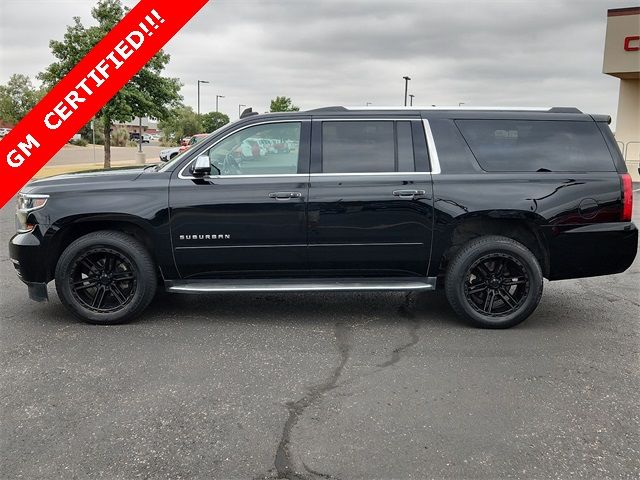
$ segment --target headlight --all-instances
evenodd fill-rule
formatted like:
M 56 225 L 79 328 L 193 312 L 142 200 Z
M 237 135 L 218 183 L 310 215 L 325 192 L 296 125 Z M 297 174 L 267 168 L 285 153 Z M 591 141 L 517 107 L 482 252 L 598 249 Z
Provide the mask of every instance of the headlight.
M 44 207 L 49 199 L 49 195 L 39 194 L 31 194 L 19 193 L 17 200 L 17 206 L 18 210 L 27 213 Z
M 17 200 L 17 213 L 16 211 L 17 229 L 18 233 L 30 233 L 35 227 L 35 225 L 27 221 L 30 213 L 42 208 L 46 205 L 49 195 L 35 194 L 29 194 L 19 193 Z

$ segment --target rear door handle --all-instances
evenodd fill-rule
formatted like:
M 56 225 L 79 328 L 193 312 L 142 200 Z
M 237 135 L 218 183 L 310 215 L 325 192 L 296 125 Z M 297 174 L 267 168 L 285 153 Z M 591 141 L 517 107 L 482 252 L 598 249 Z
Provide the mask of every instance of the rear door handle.
M 271 198 L 282 201 L 291 199 L 296 198 L 300 198 L 302 197 L 302 193 L 298 192 L 271 192 L 273 193 L 269 193 L 269 198 Z
M 394 196 L 399 197 L 405 199 L 413 199 L 417 196 L 424 196 L 426 192 L 423 190 L 396 190 L 392 192 Z

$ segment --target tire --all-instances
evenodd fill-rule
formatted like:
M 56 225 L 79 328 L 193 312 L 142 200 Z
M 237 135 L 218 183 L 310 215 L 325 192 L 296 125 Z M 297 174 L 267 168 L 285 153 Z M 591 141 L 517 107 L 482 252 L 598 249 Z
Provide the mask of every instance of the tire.
M 520 243 L 510 238 L 499 236 L 485 236 L 470 241 L 460 248 L 451 261 L 446 271 L 445 290 L 448 301 L 455 312 L 473 325 L 482 328 L 507 328 L 517 325 L 530 316 L 539 304 L 543 289 L 543 274 L 539 263 L 534 254 Z
M 65 307 L 82 320 L 88 323 L 104 325 L 112 325 L 128 322 L 141 313 L 153 299 L 157 289 L 157 278 L 155 264 L 145 247 L 132 236 L 117 231 L 98 231 L 86 235 L 72 242 L 64 251 L 58 260 L 55 272 L 55 284 L 58 295 Z

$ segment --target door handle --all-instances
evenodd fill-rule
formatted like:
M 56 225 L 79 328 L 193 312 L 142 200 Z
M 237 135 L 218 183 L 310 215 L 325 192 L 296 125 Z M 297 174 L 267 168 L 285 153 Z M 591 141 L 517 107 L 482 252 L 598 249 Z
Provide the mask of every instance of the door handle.
M 405 199 L 413 199 L 417 196 L 422 196 L 426 194 L 425 190 L 396 190 L 392 192 L 394 196 L 396 196 Z
M 296 198 L 300 198 L 302 197 L 302 193 L 298 192 L 271 192 L 273 193 L 269 193 L 269 198 L 271 198 L 282 201 L 291 199 Z

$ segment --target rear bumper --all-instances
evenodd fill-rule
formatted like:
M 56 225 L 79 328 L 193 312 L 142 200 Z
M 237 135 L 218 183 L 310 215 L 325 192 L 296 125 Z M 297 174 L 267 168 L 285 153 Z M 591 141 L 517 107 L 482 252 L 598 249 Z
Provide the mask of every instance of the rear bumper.
M 549 249 L 550 260 L 549 279 L 554 280 L 596 276 L 620 273 L 629 268 L 635 259 L 638 248 L 638 229 L 632 222 L 616 222 L 570 227 L 545 227 L 545 235 Z

